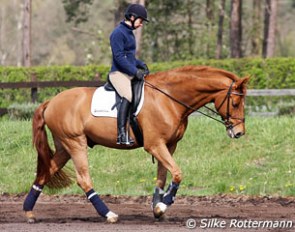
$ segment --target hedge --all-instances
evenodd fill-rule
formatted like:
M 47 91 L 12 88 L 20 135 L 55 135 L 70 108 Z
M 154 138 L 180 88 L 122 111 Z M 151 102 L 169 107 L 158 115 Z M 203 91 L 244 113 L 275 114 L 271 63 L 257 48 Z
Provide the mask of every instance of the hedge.
M 59 81 L 82 80 L 92 80 L 98 72 L 104 76 L 107 74 L 109 67 L 105 66 L 50 66 L 48 67 L 29 67 L 31 68 L 23 67 L 0 67 L 1 82 L 12 82 L 31 81 L 32 75 L 35 75 L 38 81 Z
M 270 59 L 252 58 L 244 58 L 242 59 L 208 60 L 201 60 L 201 59 L 181 61 L 166 63 L 158 63 L 148 64 L 150 71 L 154 72 L 166 70 L 186 65 L 207 65 L 227 70 L 232 72 L 241 77 L 246 76 L 252 76 L 248 88 L 255 89 L 272 89 L 295 88 L 295 58 L 274 58 Z M 12 82 L 31 81 L 32 75 L 36 77 L 38 81 L 53 81 L 86 80 L 95 80 L 98 74 L 102 80 L 106 80 L 107 74 L 109 70 L 110 66 L 96 66 L 60 66 L 38 67 L 32 67 L 28 68 L 22 67 L 0 67 L 1 82 Z M 30 102 L 30 89 L 2 89 L 0 95 L 0 107 L 6 107 L 15 102 L 19 103 Z M 54 96 L 65 88 L 46 88 L 39 92 L 39 98 L 41 102 L 50 96 Z

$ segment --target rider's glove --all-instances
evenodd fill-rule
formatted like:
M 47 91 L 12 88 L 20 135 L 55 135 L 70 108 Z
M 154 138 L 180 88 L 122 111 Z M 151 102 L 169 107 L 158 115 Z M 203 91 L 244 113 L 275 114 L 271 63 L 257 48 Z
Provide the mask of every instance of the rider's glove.
M 135 78 L 138 80 L 143 80 L 146 74 L 145 74 L 144 70 L 140 69 L 138 69 L 135 75 Z
M 146 76 L 147 75 L 150 73 L 147 65 L 145 64 L 144 63 L 143 68 Z
M 145 75 L 148 75 L 150 73 L 147 65 L 145 64 L 141 65 L 138 65 L 137 68 L 142 69 L 144 71 Z

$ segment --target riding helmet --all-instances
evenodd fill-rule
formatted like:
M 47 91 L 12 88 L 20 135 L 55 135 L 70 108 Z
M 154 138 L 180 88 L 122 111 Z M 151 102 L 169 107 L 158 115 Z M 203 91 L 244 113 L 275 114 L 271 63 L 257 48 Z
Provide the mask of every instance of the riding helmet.
M 147 17 L 147 11 L 145 7 L 139 4 L 130 4 L 127 8 L 125 12 L 125 18 L 129 20 L 131 16 L 134 16 L 136 18 L 140 18 L 147 22 L 149 22 L 148 18 Z

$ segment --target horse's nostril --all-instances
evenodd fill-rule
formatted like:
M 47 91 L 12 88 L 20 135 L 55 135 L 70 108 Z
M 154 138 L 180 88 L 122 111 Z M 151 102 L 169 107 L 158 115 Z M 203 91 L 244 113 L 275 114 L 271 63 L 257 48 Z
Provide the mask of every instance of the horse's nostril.
M 239 132 L 235 134 L 235 138 L 239 138 L 244 134 L 241 132 Z

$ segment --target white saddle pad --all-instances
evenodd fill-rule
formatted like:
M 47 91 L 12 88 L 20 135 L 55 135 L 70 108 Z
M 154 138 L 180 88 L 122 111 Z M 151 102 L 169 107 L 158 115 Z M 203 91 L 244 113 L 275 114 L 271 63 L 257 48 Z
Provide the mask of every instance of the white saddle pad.
M 91 105 L 91 112 L 93 116 L 100 117 L 117 117 L 117 108 L 112 106 L 116 105 L 115 104 L 116 99 L 115 92 L 116 91 L 106 91 L 103 86 L 96 89 L 93 95 Z M 144 99 L 144 84 L 142 90 L 142 95 L 138 106 L 136 112 L 133 114 L 136 116 L 138 115 L 142 107 Z

